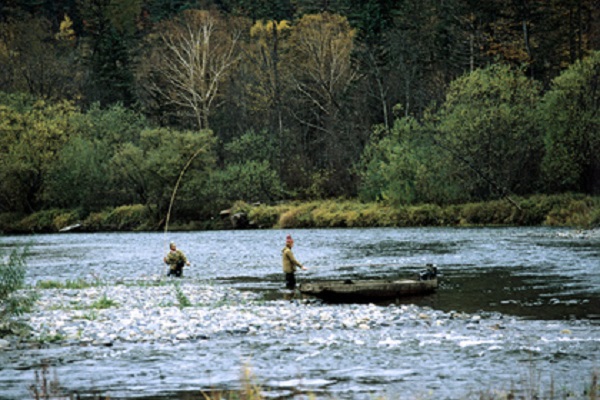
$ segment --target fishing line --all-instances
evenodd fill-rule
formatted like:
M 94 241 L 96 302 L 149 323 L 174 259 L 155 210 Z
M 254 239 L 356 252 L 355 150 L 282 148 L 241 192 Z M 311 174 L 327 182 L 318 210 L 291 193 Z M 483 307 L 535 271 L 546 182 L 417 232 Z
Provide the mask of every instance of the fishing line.
M 200 148 L 191 156 L 183 168 L 180 172 L 172 193 L 166 217 L 164 232 L 164 237 L 165 245 L 167 248 L 167 252 L 169 249 L 169 247 L 167 239 L 168 227 L 171 213 L 177 191 L 184 174 L 198 154 L 204 149 Z M 165 264 L 165 272 L 162 276 L 166 276 L 166 269 L 169 266 Z

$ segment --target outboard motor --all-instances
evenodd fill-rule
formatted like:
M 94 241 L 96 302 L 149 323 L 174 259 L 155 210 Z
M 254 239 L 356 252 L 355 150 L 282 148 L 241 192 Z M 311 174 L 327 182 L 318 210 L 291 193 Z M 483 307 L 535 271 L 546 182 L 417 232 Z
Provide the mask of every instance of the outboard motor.
M 419 273 L 419 280 L 423 281 L 424 280 L 428 280 L 435 279 L 437 276 L 437 267 L 436 267 L 432 264 L 427 264 L 427 269 Z

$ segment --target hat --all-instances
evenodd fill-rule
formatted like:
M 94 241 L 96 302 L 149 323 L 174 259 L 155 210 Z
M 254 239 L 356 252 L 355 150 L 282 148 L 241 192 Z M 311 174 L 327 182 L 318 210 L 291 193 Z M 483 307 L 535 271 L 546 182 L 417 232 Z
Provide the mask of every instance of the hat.
M 293 240 L 291 236 L 291 235 L 288 234 L 286 237 L 286 243 L 294 242 L 293 241 Z

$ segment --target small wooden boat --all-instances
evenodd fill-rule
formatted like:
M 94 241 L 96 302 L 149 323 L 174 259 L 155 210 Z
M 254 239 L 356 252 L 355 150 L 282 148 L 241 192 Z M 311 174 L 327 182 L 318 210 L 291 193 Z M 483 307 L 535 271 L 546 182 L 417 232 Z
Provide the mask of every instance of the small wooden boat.
M 403 297 L 427 294 L 435 291 L 438 287 L 437 270 L 434 268 L 420 274 L 418 279 L 378 279 L 356 280 L 349 279 L 343 280 L 327 280 L 303 283 L 299 285 L 299 291 L 304 294 L 314 296 L 328 302 L 373 302 L 397 299 Z
M 62 233 L 64 232 L 68 232 L 81 228 L 81 224 L 79 223 L 78 223 L 64 227 L 63 228 L 58 231 Z

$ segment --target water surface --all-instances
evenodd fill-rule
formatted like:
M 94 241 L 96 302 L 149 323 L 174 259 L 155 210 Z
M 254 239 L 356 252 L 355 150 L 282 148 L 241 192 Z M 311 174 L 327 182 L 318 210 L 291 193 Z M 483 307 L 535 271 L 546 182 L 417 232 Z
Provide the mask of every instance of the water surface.
M 361 229 L 237 231 L 160 233 L 82 233 L 0 237 L 0 245 L 4 250 L 30 246 L 27 281 L 84 279 L 114 282 L 166 273 L 161 260 L 173 239 L 193 263 L 185 272 L 185 280 L 260 292 L 268 303 L 283 301 L 280 255 L 286 233 L 295 237 L 294 255 L 310 269 L 298 275 L 298 280 L 411 276 L 433 262 L 443 274 L 439 290 L 432 295 L 402 300 L 420 306 L 428 319 L 371 330 L 320 330 L 284 335 L 274 332 L 253 336 L 242 334 L 168 345 L 154 343 L 136 344 L 118 343 L 110 348 L 59 347 L 0 353 L 0 392 L 16 393 L 33 380 L 33 371 L 47 359 L 66 387 L 84 392 L 92 387 L 115 398 L 149 397 L 182 398 L 200 390 L 238 388 L 241 366 L 247 362 L 264 387 L 275 395 L 294 397 L 295 389 L 340 398 L 372 398 L 374 392 L 393 398 L 427 397 L 427 393 L 436 393 L 435 398 L 455 398 L 497 388 L 508 390 L 512 381 L 525 387 L 529 381 L 551 384 L 582 394 L 582 385 L 600 365 L 600 232 L 544 228 L 485 228 L 471 229 L 417 228 L 409 229 Z M 457 312 L 483 318 L 479 320 L 443 319 L 445 324 L 435 324 L 438 313 Z M 371 307 L 367 305 L 342 305 L 338 307 Z

